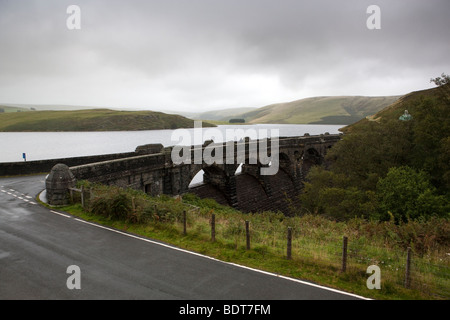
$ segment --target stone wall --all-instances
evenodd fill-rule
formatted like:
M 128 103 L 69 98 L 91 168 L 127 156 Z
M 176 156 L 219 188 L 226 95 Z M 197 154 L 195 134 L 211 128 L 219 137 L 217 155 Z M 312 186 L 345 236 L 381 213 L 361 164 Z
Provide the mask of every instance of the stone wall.
M 162 184 L 163 174 L 165 168 L 166 158 L 166 154 L 160 152 L 160 154 L 135 156 L 127 158 L 124 162 L 123 159 L 118 159 L 71 167 L 69 168 L 77 180 L 88 180 L 92 182 L 97 182 L 109 185 L 116 185 L 122 187 L 129 187 L 142 190 L 146 185 L 151 184 L 159 185 L 160 187 L 152 193 L 163 194 Z
M 161 152 L 164 148 L 162 144 L 148 144 L 146 145 L 138 146 L 134 152 L 108 154 L 88 156 L 74 157 L 32 161 L 8 162 L 0 163 L 0 176 L 11 176 L 49 173 L 56 164 L 65 164 L 69 167 L 73 167 L 93 163 L 115 160 L 116 159 L 122 159 L 132 157 L 139 155 L 152 154 Z
M 99 155 L 91 156 L 75 157 L 33 161 L 11 162 L 0 163 L 0 176 L 15 176 L 19 175 L 42 174 L 48 174 L 54 166 L 59 163 L 63 163 L 70 167 L 91 163 L 129 157 L 136 155 L 134 151 L 127 153 L 123 153 Z

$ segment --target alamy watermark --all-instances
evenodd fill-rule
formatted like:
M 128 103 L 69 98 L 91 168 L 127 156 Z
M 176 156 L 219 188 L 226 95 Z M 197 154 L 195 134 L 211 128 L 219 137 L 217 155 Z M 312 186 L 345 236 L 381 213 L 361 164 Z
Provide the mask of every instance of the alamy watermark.
M 66 20 L 66 27 L 70 30 L 81 30 L 81 8 L 77 5 L 71 5 L 67 7 L 66 12 L 69 15 Z M 371 5 L 366 8 L 366 13 L 371 15 L 366 19 L 366 25 L 369 30 L 377 30 L 381 29 L 381 8 L 377 5 Z
M 225 164 L 239 164 L 244 163 L 261 165 L 260 172 L 261 175 L 274 175 L 278 172 L 279 166 L 279 129 L 225 129 L 225 136 L 222 131 L 216 128 L 202 129 L 202 121 L 195 121 L 193 133 L 192 130 L 184 129 L 177 129 L 173 131 L 171 138 L 172 142 L 176 144 L 172 149 L 171 158 L 172 162 L 177 165 L 182 164 L 204 164 L 209 165 L 216 164 L 220 165 Z M 217 143 L 211 143 L 203 148 L 203 141 L 210 139 L 212 136 Z
M 71 290 L 76 289 L 81 289 L 81 270 L 79 266 L 75 265 L 71 265 L 67 267 L 66 273 L 71 275 L 67 278 L 66 283 L 67 288 Z
M 367 18 L 366 23 L 366 25 L 369 30 L 377 30 L 381 29 L 381 10 L 379 6 L 377 5 L 371 5 L 367 8 L 366 13 L 368 14 L 372 14 Z
M 67 7 L 66 12 L 66 13 L 71 15 L 66 19 L 66 27 L 70 30 L 77 30 L 81 29 L 81 10 L 79 6 L 77 5 L 71 5 Z
M 368 278 L 366 282 L 366 284 L 367 288 L 371 290 L 374 289 L 381 289 L 381 270 L 379 266 L 375 265 L 370 265 L 367 269 L 366 273 L 371 274 Z

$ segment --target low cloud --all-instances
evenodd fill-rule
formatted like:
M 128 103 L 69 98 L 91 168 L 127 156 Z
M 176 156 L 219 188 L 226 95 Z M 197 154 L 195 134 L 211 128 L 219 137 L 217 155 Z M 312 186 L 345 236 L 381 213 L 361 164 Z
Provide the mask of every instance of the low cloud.
M 376 1 L 381 10 L 381 30 L 369 30 L 366 26 L 368 1 L 344 1 L 204 0 L 100 1 L 0 1 L 0 102 L 11 103 L 89 105 L 93 106 L 201 111 L 217 108 L 258 106 L 319 95 L 395 95 L 430 87 L 429 79 L 449 70 L 447 54 L 450 48 L 446 33 L 450 26 L 447 16 L 450 6 L 447 0 Z M 67 8 L 72 3 L 81 7 L 81 30 L 68 30 L 66 26 Z

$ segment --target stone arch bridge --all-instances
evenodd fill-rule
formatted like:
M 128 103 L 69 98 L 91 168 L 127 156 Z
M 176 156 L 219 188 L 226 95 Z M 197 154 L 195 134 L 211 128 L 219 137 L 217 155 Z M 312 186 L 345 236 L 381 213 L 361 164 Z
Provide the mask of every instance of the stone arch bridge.
M 209 163 L 203 160 L 176 164 L 173 160 L 174 147 L 164 147 L 160 144 L 153 144 L 136 147 L 135 156 L 69 167 L 70 173 L 74 180 L 85 180 L 141 190 L 153 196 L 164 194 L 174 196 L 191 192 L 203 197 L 213 198 L 219 202 L 247 212 L 266 210 L 279 210 L 286 213 L 288 198 L 296 197 L 302 188 L 304 179 L 311 166 L 323 163 L 327 151 L 341 139 L 341 134 L 325 134 L 315 136 L 281 137 L 274 139 L 246 140 L 237 142 L 216 143 L 209 141 L 201 145 L 186 147 L 194 159 L 196 154 L 202 154 L 209 149 L 214 151 L 223 148 L 222 160 Z M 194 188 L 190 187 L 192 180 L 203 169 L 203 185 Z M 47 194 L 54 194 L 53 189 L 56 185 L 47 179 Z M 271 174 L 262 174 L 264 168 L 268 169 L 276 163 L 277 167 Z M 261 160 L 260 154 L 267 155 L 272 161 L 268 163 Z M 237 175 L 237 170 L 241 165 L 242 171 Z M 239 154 L 238 149 L 245 152 Z M 50 205 L 53 199 L 48 199 Z M 257 153 L 252 151 L 259 149 Z

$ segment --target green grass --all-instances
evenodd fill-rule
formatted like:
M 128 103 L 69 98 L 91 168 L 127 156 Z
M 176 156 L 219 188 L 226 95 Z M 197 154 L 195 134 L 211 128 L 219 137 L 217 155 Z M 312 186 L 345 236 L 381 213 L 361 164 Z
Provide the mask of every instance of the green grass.
M 30 111 L 32 109 L 22 108 L 24 107 L 19 107 L 4 105 L 0 105 L 0 114 L 3 113 L 10 113 L 23 112 Z
M 28 132 L 43 131 L 116 131 L 167 129 L 186 128 L 192 128 L 194 124 L 193 120 L 181 116 L 149 111 L 117 111 L 106 109 L 93 109 L 89 110 L 53 111 L 38 111 L 7 113 L 0 113 L 0 131 Z M 212 124 L 204 123 L 203 126 L 213 126 Z
M 240 118 L 245 118 L 248 123 L 270 123 L 301 124 L 315 123 L 322 124 L 349 124 L 357 121 L 367 116 L 375 113 L 387 106 L 395 102 L 399 97 L 395 96 L 380 97 L 342 96 L 335 97 L 318 97 L 303 99 L 285 103 L 281 103 L 270 105 L 236 116 Z
M 377 122 L 395 119 L 398 119 L 404 112 L 406 108 L 409 112 L 414 114 L 416 110 L 420 105 L 419 100 L 425 98 L 435 98 L 439 97 L 440 88 L 434 88 L 416 91 L 407 94 L 401 97 L 394 102 L 364 118 L 341 129 L 345 133 L 350 133 L 354 131 L 363 131 L 367 129 L 371 122 Z M 447 91 L 450 85 L 446 85 Z
M 215 125 L 250 125 L 247 123 L 230 123 L 229 121 L 221 120 L 213 120 L 205 119 L 201 121 Z
M 448 299 L 450 282 L 448 251 L 448 243 L 431 242 L 433 238 L 439 240 L 439 233 L 429 235 L 428 247 L 418 246 L 421 250 L 415 249 L 415 240 L 410 239 L 402 241 L 402 235 L 408 232 L 420 234 L 419 230 L 426 227 L 413 223 L 402 226 L 397 226 L 390 222 L 379 223 L 356 219 L 345 222 L 332 221 L 320 216 L 309 215 L 293 217 L 286 217 L 280 213 L 267 212 L 256 214 L 246 214 L 228 207 L 220 205 L 209 199 L 200 199 L 192 195 L 187 195 L 180 199 L 175 199 L 165 196 L 153 198 L 134 190 L 125 191 L 114 187 L 95 186 L 89 208 L 84 211 L 78 203 L 61 209 L 84 219 L 160 241 L 222 260 L 319 284 L 376 299 Z M 126 197 L 120 197 L 119 205 L 134 209 L 129 211 L 126 218 L 118 219 L 113 212 L 95 203 L 100 198 L 110 203 L 120 194 L 126 194 Z M 381 267 L 381 290 L 370 290 L 366 288 L 367 267 L 373 263 Z M 412 287 L 408 289 L 403 287 L 404 269 L 406 258 L 406 246 L 412 246 L 414 250 Z M 341 264 L 342 238 L 345 234 L 349 239 L 348 267 L 345 273 L 340 272 Z M 288 225 L 293 230 L 292 259 L 286 259 L 286 233 Z M 245 219 L 250 222 L 251 250 L 246 250 Z M 216 240 L 212 243 L 210 221 L 213 212 L 216 218 Z M 187 235 L 183 234 L 182 212 L 187 211 Z M 439 232 L 447 233 L 449 226 L 448 221 L 434 221 L 444 229 Z M 87 189 L 93 185 L 86 184 Z M 120 204 L 120 200 L 128 202 Z

